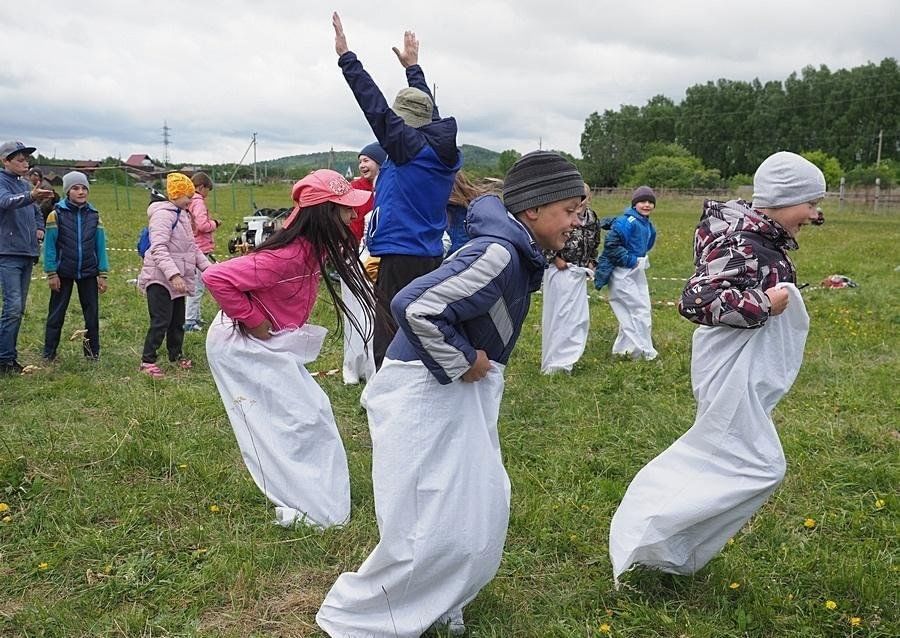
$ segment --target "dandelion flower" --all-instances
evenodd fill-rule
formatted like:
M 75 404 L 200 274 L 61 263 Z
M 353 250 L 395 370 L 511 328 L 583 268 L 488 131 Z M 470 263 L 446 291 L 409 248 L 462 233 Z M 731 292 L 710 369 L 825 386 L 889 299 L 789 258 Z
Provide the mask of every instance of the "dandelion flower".
M 177 466 L 181 469 L 184 469 L 188 467 L 187 464 L 180 464 Z
M 861 619 L 862 618 L 853 616 L 854 617 L 850 617 L 849 622 L 851 626 L 856 627 L 860 625 L 861 623 Z
M 578 540 L 578 536 L 576 534 L 572 534 L 569 536 L 569 540 L 572 542 L 574 542 Z
M 220 508 L 219 507 L 219 506 L 214 504 L 209 506 L 209 511 L 214 513 L 218 512 Z
M 50 565 L 46 562 L 41 562 L 40 564 L 39 562 L 38 569 L 41 570 L 46 570 L 49 566 Z
M 835 601 L 831 600 L 827 600 L 824 605 L 828 610 L 833 610 L 837 608 L 837 604 Z
M 741 586 L 742 585 L 738 582 L 733 582 L 729 584 L 729 588 L 733 590 L 738 590 Z
M 603 634 L 610 634 L 611 632 L 611 626 L 607 623 L 602 623 L 599 627 L 599 632 Z
M 0 513 L 8 512 L 10 508 L 8 504 L 0 502 Z
M 879 510 L 884 508 L 885 506 L 885 501 L 882 499 L 876 499 L 874 504 L 875 508 Z
M 733 537 L 728 539 L 727 544 L 728 545 L 730 546 L 734 544 L 735 542 L 734 538 Z
M 7 515 L 2 518 L 2 522 L 6 523 L 10 523 L 12 521 L 12 517 L 9 515 Z
M 806 518 L 803 524 L 807 529 L 811 529 L 815 528 L 817 523 L 814 519 L 810 518 Z

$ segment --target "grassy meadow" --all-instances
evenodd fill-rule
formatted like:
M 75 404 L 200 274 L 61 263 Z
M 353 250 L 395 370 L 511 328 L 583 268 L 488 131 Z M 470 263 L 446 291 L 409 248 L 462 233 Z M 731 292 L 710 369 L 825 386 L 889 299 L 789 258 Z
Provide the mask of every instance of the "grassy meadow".
M 795 258 L 811 322 L 804 364 L 796 383 L 774 414 L 789 465 L 785 483 L 717 558 L 692 578 L 631 571 L 618 592 L 613 586 L 607 544 L 609 520 L 634 473 L 692 425 L 695 409 L 689 377 L 691 325 L 664 302 L 654 306 L 654 340 L 661 357 L 652 363 L 614 360 L 610 353 L 617 325 L 605 300 L 591 290 L 591 335 L 585 354 L 571 375 L 539 375 L 541 295 L 537 295 L 509 366 L 499 431 L 514 495 L 505 555 L 497 576 L 466 609 L 467 635 L 474 637 L 883 637 L 900 635 L 898 524 L 900 472 L 897 376 L 898 365 L 900 212 L 836 211 L 837 203 L 825 203 L 826 226 L 804 229 Z M 32 374 L 0 381 L 0 636 L 320 636 L 313 615 L 338 573 L 357 567 L 377 541 L 370 473 L 371 450 L 365 414 L 358 402 L 361 386 L 343 386 L 340 375 L 317 377 L 330 398 L 348 452 L 353 511 L 347 527 L 320 532 L 302 528 L 286 530 L 272 524 L 273 512 L 246 471 L 205 360 L 204 334 L 186 334 L 185 353 L 196 362 L 194 371 L 167 370 L 167 378 L 155 381 L 136 372 L 148 319 L 144 299 L 131 283 L 140 265 L 133 246 L 145 219 L 146 191 L 95 184 L 90 198 L 101 211 L 112 249 L 110 289 L 101 299 L 102 360 L 96 365 L 82 360 L 79 340 L 65 341 L 80 325 L 80 307 L 74 294 L 56 364 L 45 365 L 40 358 L 49 289 L 43 279 L 33 281 L 19 345 L 21 363 L 42 366 Z M 692 266 L 691 244 L 700 198 L 662 199 L 654 217 L 660 240 L 651 255 L 650 293 L 657 302 L 675 301 Z M 251 213 L 251 196 L 259 207 L 289 205 L 289 184 L 254 189 L 218 187 L 210 206 L 225 223 L 217 235 L 220 256 L 240 216 Z M 310 371 L 340 368 L 341 342 L 331 337 Z M 854 278 L 860 288 L 828 291 L 815 286 L 834 272 Z M 313 321 L 332 328 L 335 320 L 327 296 L 321 296 Z M 602 215 L 620 211 L 625 201 L 597 197 L 593 207 Z M 206 295 L 203 318 L 210 320 L 216 307 Z

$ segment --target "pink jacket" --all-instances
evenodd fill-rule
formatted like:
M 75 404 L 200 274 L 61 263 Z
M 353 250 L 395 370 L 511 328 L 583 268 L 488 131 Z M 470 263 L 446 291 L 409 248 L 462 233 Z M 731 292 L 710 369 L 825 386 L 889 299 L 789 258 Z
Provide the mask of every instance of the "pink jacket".
M 300 238 L 292 244 L 274 250 L 263 250 L 215 264 L 203 273 L 202 280 L 225 314 L 252 329 L 258 326 L 267 318 L 276 330 L 297 329 L 306 323 L 315 304 L 320 275 L 319 267 L 314 250 L 307 240 Z
M 196 192 L 192 197 L 188 209 L 193 220 L 193 229 L 195 242 L 200 250 L 205 254 L 209 254 L 215 251 L 215 246 L 213 234 L 218 225 L 210 216 L 204 197 Z
M 159 284 L 167 288 L 173 299 L 193 293 L 196 269 L 205 270 L 210 264 L 205 255 L 198 249 L 193 236 L 189 213 L 183 210 L 174 228 L 177 212 L 176 206 L 169 201 L 151 203 L 147 212 L 151 246 L 145 254 L 142 268 L 138 278 L 138 285 L 144 293 L 150 284 Z M 187 293 L 178 293 L 171 287 L 170 279 L 180 274 L 185 280 L 187 285 Z

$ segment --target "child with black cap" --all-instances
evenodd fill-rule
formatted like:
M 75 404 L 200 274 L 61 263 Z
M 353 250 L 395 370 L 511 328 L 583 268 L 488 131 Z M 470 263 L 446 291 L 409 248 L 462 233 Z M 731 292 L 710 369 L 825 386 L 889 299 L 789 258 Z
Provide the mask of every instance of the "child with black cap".
M 383 366 L 363 392 L 362 402 L 368 413 L 373 450 L 373 483 L 380 541 L 358 571 L 340 575 L 317 614 L 318 625 L 332 636 L 419 636 L 433 624 L 446 625 L 453 634 L 464 631 L 462 609 L 492 579 L 500 563 L 509 517 L 510 483 L 501 459 L 497 423 L 504 382 L 503 372 L 528 311 L 531 294 L 539 288 L 545 264 L 541 249 L 560 250 L 579 221 L 585 185 L 576 167 L 558 154 L 539 150 L 521 157 L 507 174 L 501 198 L 486 194 L 471 202 L 468 219 L 469 242 L 434 271 L 416 279 L 398 293 L 390 307 L 400 328 L 388 349 Z
M 656 205 L 656 193 L 648 186 L 644 185 L 637 188 L 632 194 L 631 205 L 620 217 L 601 219 L 601 227 L 608 228 L 603 250 L 598 260 L 594 278 L 595 289 L 600 289 L 608 283 L 610 305 L 619 323 L 619 330 L 612 349 L 613 354 L 628 356 L 634 359 L 654 360 L 658 353 L 653 347 L 651 333 L 652 320 L 649 291 L 645 271 L 650 266 L 647 255 L 655 243 L 656 231 L 650 216 Z
M 84 318 L 86 333 L 83 343 L 83 354 L 87 359 L 96 361 L 100 354 L 99 321 L 99 295 L 107 290 L 108 262 L 105 231 L 98 210 L 88 202 L 90 186 L 86 175 L 76 170 L 63 175 L 64 198 L 47 217 L 44 247 L 44 267 L 51 292 L 45 331 L 43 358 L 49 361 L 55 360 L 62 330 L 73 287 L 77 288 L 79 300 Z

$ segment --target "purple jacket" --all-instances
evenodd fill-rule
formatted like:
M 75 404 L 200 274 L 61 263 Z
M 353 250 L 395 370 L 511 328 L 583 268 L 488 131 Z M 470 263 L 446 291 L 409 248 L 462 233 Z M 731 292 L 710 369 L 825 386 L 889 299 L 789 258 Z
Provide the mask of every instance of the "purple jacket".
M 195 284 L 195 273 L 197 269 L 203 271 L 211 264 L 195 243 L 189 212 L 182 209 L 176 225 L 177 208 L 172 202 L 165 201 L 151 203 L 147 212 L 150 237 L 150 247 L 145 254 L 142 269 L 138 278 L 138 285 L 145 293 L 148 285 L 159 284 L 165 287 L 173 299 L 193 293 Z M 177 275 L 181 275 L 187 283 L 187 293 L 176 292 L 169 281 Z

